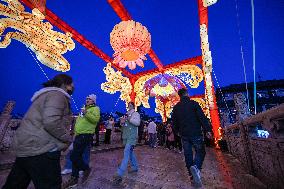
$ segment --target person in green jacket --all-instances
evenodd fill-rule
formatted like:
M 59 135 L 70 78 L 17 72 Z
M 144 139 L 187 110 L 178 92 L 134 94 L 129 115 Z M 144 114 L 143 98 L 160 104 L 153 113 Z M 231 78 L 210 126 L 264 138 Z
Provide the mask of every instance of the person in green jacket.
M 128 161 L 130 160 L 131 168 L 130 174 L 132 172 L 137 172 L 138 170 L 138 165 L 136 157 L 134 151 L 134 146 L 136 145 L 138 136 L 138 128 L 141 122 L 140 115 L 139 113 L 135 111 L 135 107 L 133 102 L 129 102 L 128 105 L 128 112 L 125 114 L 127 115 L 120 119 L 126 119 L 121 121 L 124 123 L 124 124 L 122 128 L 122 133 L 123 144 L 125 145 L 124 152 L 124 156 L 122 161 L 120 165 L 117 170 L 116 174 L 114 176 L 113 180 L 115 184 L 119 184 L 122 180 L 122 177 L 126 171 L 128 165 Z
M 79 171 L 82 170 L 84 171 L 82 179 L 82 183 L 86 182 L 88 177 L 91 172 L 91 168 L 83 160 L 83 154 L 86 148 L 90 148 L 93 138 L 94 133 L 100 118 L 100 110 L 98 106 L 96 106 L 96 95 L 92 94 L 86 97 L 86 104 L 79 115 L 76 121 L 74 131 L 75 129 L 75 139 L 73 143 L 73 150 L 70 158 L 72 162 L 72 171 L 71 178 L 63 185 L 63 189 L 77 186 L 79 175 Z

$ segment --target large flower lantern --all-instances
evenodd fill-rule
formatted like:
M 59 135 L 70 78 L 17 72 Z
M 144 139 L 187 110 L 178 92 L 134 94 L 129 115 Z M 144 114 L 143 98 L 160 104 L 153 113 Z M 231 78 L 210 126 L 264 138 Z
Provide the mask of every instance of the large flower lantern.
M 110 43 L 112 47 L 115 52 L 113 55 L 114 59 L 112 63 L 117 64 L 122 68 L 124 68 L 128 66 L 131 70 L 135 69 L 137 65 L 143 68 L 144 66 L 143 60 L 147 60 L 145 56 L 149 51 L 151 47 L 151 36 L 146 27 L 139 23 L 132 20 L 123 21 L 116 25 L 115 26 L 110 34 Z

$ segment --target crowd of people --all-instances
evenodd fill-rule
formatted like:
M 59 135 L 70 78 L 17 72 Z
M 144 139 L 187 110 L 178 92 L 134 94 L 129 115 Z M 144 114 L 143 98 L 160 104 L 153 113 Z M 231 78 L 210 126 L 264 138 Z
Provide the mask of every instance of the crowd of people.
M 32 181 L 36 189 L 63 189 L 75 187 L 80 179 L 83 184 L 86 182 L 91 172 L 90 157 L 91 147 L 99 145 L 99 134 L 100 108 L 96 105 L 97 98 L 95 94 L 91 94 L 86 97 L 86 102 L 79 115 L 74 120 L 70 108 L 70 99 L 74 90 L 74 86 L 72 78 L 65 74 L 60 74 L 43 84 L 43 88 L 36 92 L 31 99 L 32 103 L 15 134 L 13 147 L 16 153 L 16 159 L 3 187 L 3 189 L 22 189 L 27 188 L 30 182 Z M 200 172 L 205 155 L 204 135 L 208 138 L 212 138 L 212 129 L 206 117 L 197 102 L 190 100 L 186 89 L 180 89 L 178 93 L 181 100 L 173 109 L 172 119 L 164 123 L 155 123 L 154 120 L 141 120 L 139 112 L 135 111 L 135 104 L 129 101 L 126 114 L 120 117 L 119 122 L 116 122 L 112 116 L 104 123 L 105 131 L 104 142 L 106 145 L 111 144 L 111 137 L 114 131 L 114 127 L 119 128 L 124 147 L 123 157 L 113 177 L 113 183 L 120 184 L 130 162 L 131 169 L 128 173 L 139 172 L 139 164 L 135 152 L 135 147 L 137 143 L 148 145 L 151 149 L 161 146 L 180 153 L 184 152 L 185 162 L 191 182 L 196 186 L 202 186 Z M 68 150 L 62 172 L 60 162 L 61 152 Z M 62 184 L 61 174 L 71 174 L 69 179 Z M 195 156 L 193 157 L 192 147 L 195 151 Z

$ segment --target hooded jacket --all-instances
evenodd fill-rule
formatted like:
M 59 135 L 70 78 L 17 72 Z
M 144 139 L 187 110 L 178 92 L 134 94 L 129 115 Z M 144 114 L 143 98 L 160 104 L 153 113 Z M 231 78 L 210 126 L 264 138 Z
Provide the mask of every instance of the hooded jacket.
M 16 157 L 26 157 L 39 155 L 48 152 L 57 150 L 59 151 L 66 147 L 72 140 L 67 128 L 70 126 L 72 120 L 69 101 L 70 99 L 70 95 L 60 88 L 54 87 L 46 87 L 36 92 L 31 99 L 32 103 L 21 122 L 20 126 L 17 130 L 14 137 L 13 141 L 13 145 L 16 152 Z

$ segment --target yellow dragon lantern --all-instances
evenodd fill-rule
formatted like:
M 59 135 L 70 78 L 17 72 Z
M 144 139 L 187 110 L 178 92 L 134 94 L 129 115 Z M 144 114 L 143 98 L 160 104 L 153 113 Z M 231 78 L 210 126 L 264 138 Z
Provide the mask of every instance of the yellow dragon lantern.
M 24 6 L 16 0 L 0 0 L 0 15 L 5 17 L 0 19 L 0 35 L 4 36 L 0 42 L 0 48 L 5 48 L 11 43 L 11 39 L 14 39 L 24 44 L 29 48 L 35 53 L 38 60 L 45 65 L 55 70 L 64 72 L 70 70 L 70 65 L 66 59 L 61 55 L 75 48 L 75 44 L 72 39 L 72 35 L 68 32 L 65 34 L 52 30 L 53 26 L 48 22 L 43 22 L 45 16 L 36 8 L 32 10 L 32 13 L 26 12 Z M 7 33 L 3 34 L 7 28 L 11 28 L 18 31 L 5 32 Z M 6 4 L 5 6 L 4 1 Z
M 121 92 L 120 99 L 124 101 L 125 101 L 126 105 L 131 101 L 130 95 L 132 90 L 132 86 L 130 81 L 127 77 L 123 77 L 120 71 L 117 71 L 117 72 L 111 67 L 111 63 L 109 63 L 103 70 L 106 75 L 106 78 L 107 82 L 101 84 L 101 89 L 106 92 L 112 94 L 116 93 L 117 92 Z

